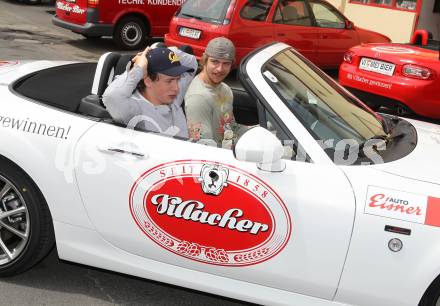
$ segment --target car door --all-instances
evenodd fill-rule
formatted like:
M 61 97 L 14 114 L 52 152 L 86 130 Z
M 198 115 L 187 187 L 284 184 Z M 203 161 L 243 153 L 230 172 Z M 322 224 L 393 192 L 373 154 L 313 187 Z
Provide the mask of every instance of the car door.
M 284 1 L 277 1 L 277 3 L 272 22 L 273 22 L 273 30 L 274 40 L 286 43 L 294 47 L 306 57 L 313 62 L 317 62 L 317 53 L 319 37 L 318 28 L 313 23 L 313 18 L 309 8 L 304 0 L 286 0 Z
M 351 185 L 341 170 L 331 162 L 318 144 L 263 79 L 262 71 L 265 62 L 281 50 L 274 47 L 268 51 L 255 54 L 241 67 L 250 68 L 247 79 L 252 88 L 248 92 L 258 107 L 258 123 L 278 137 L 284 147 L 282 167 L 275 169 L 259 167 L 256 163 L 237 159 L 232 150 L 210 146 L 152 133 L 137 131 L 105 123 L 98 123 L 83 135 L 75 149 L 75 173 L 80 193 L 90 219 L 101 236 L 113 246 L 147 259 L 209 274 L 330 300 L 336 292 L 346 257 L 353 227 L 355 203 Z M 258 137 L 253 143 L 262 143 Z
M 229 38 L 234 42 L 236 49 L 238 59 L 242 59 L 246 55 L 253 50 L 261 46 L 269 43 L 273 41 L 273 36 L 270 19 L 271 14 L 272 14 L 273 0 L 248 0 L 242 5 L 238 3 L 229 26 Z
M 309 0 L 310 7 L 317 25 L 318 27 L 319 39 L 317 51 L 317 63 L 320 67 L 329 68 L 337 68 L 342 61 L 344 53 L 353 46 L 359 44 L 359 38 L 356 31 L 353 29 L 348 29 L 346 26 L 346 18 L 327 2 L 319 0 Z
M 302 161 L 286 160 L 286 169 L 281 172 L 268 172 L 259 170 L 255 164 L 236 160 L 231 150 L 212 147 L 148 133 L 126 130 L 120 127 L 100 123 L 88 131 L 77 145 L 76 175 L 81 195 L 90 219 L 103 238 L 114 246 L 133 254 L 153 260 L 225 277 L 252 282 L 279 289 L 329 299 L 334 295 L 342 270 L 352 228 L 354 204 L 352 191 L 346 178 L 338 169 Z M 209 192 L 212 177 L 222 177 L 219 189 Z

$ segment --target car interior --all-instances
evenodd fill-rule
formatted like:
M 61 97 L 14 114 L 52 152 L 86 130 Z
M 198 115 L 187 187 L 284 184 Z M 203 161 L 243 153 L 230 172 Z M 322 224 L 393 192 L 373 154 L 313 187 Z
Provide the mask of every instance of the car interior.
M 107 87 L 116 76 L 124 72 L 128 63 L 131 59 L 132 55 L 113 52 L 109 52 L 102 55 L 97 63 L 77 63 L 64 65 L 41 70 L 25 76 L 20 79 L 13 84 L 12 88 L 15 93 L 28 99 L 66 111 L 84 115 L 93 120 L 98 120 L 121 125 L 116 122 L 114 122 L 102 102 L 102 95 Z M 234 85 L 233 90 L 234 100 L 234 115 L 238 123 L 245 125 L 255 125 L 259 123 L 257 105 L 256 101 L 241 87 Z
M 419 47 L 435 51 L 439 51 L 439 54 L 440 52 L 440 41 L 433 40 L 433 36 L 431 32 L 421 29 L 419 29 L 414 32 L 409 44 Z M 440 54 L 439 55 L 439 60 L 440 58 Z

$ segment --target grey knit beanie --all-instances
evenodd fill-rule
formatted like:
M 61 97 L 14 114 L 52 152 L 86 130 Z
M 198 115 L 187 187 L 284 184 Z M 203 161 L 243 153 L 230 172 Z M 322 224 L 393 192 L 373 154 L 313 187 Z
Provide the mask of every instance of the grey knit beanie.
M 235 60 L 235 47 L 231 40 L 228 39 L 224 37 L 218 37 L 211 40 L 210 41 L 207 46 L 205 50 L 205 54 L 209 57 L 233 61 Z

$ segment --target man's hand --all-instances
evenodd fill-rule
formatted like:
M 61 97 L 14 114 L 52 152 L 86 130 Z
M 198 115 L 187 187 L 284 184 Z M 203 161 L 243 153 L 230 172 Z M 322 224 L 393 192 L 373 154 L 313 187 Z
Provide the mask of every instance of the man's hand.
M 144 72 L 144 74 L 146 74 L 148 65 L 148 61 L 146 56 L 147 54 L 150 49 L 150 47 L 148 47 L 142 52 L 140 52 L 135 55 L 132 59 L 133 64 L 138 66 L 141 67 Z

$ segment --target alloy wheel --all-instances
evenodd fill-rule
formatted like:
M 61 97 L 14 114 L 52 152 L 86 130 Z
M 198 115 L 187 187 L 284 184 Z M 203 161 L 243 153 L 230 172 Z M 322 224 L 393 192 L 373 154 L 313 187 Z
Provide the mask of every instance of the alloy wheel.
M 30 231 L 29 212 L 25 201 L 20 191 L 7 179 L 0 174 L 0 266 L 3 266 L 13 261 L 21 255 L 26 248 L 29 238 Z

